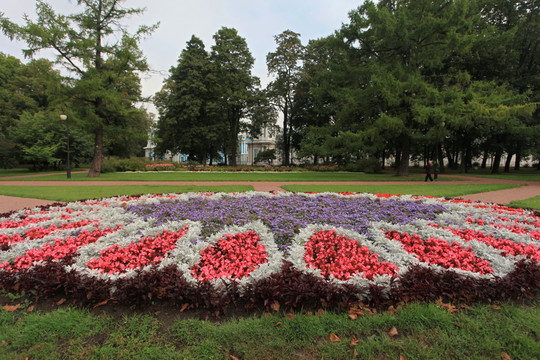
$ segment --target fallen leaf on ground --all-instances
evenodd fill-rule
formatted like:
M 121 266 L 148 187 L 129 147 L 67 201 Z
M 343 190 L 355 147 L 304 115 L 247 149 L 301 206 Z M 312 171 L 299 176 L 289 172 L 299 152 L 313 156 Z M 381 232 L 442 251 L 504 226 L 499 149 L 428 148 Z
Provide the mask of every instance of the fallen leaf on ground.
M 30 305 L 27 310 L 29 312 L 33 312 L 34 308 L 34 305 Z
M 504 360 L 511 360 L 511 357 L 505 352 L 501 352 L 501 359 Z
M 359 345 L 359 340 L 355 337 L 357 336 L 353 335 L 350 343 L 350 346 L 354 347 Z
M 496 305 L 492 305 L 492 307 L 491 305 L 492 309 L 497 311 L 501 310 L 501 307 Z
M 330 338 L 331 343 L 332 342 L 340 342 L 341 340 L 336 334 L 332 333 L 331 333 L 329 338 Z
M 282 325 L 282 322 L 276 322 L 278 323 L 274 324 L 274 328 L 275 327 Z
M 350 308 L 349 313 L 349 317 L 354 320 L 359 316 L 364 316 L 365 314 L 365 312 L 363 310 L 355 308 Z
M 64 298 L 60 299 L 60 300 L 56 302 L 56 305 L 62 305 L 65 301 L 66 303 L 66 299 Z
M 290 313 L 288 313 L 287 316 L 287 318 L 291 320 L 295 317 L 294 314 Z
M 446 309 L 449 313 L 453 313 L 458 311 L 458 310 L 455 306 L 450 303 L 444 303 L 442 300 L 442 298 L 439 298 L 436 302 L 437 305 Z
M 232 355 L 230 355 L 230 359 L 233 360 L 240 360 L 238 358 Z
M 1 308 L 4 310 L 10 312 L 16 311 L 20 306 L 20 304 L 16 304 L 18 305 L 5 305 Z
M 319 308 L 317 312 L 318 317 L 319 316 L 322 316 L 324 314 L 324 310 L 320 308 Z
M 398 335 L 398 330 L 394 327 L 393 326 L 387 334 L 392 337 Z
M 401 355 L 400 354 L 399 360 L 407 360 L 407 358 L 405 356 Z
M 280 306 L 278 301 L 277 300 L 273 300 L 275 301 L 271 304 L 271 309 L 276 312 L 279 311 Z
M 184 303 L 180 309 L 180 312 L 182 312 L 186 310 L 189 305 L 188 303 Z
M 100 302 L 95 305 L 94 306 L 93 308 L 95 309 L 96 308 L 107 304 L 111 299 L 107 299 L 105 300 Z

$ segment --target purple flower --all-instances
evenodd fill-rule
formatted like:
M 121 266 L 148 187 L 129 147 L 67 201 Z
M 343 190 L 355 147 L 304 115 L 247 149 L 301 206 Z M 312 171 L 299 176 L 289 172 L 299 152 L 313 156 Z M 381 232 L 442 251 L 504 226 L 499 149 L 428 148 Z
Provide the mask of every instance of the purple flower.
M 246 196 L 224 196 L 218 199 L 203 197 L 193 197 L 186 201 L 182 200 L 155 204 L 145 204 L 132 207 L 128 210 L 145 218 L 155 218 L 158 225 L 166 221 L 192 220 L 201 222 L 204 238 L 231 225 L 243 225 L 260 219 L 274 234 L 278 248 L 285 250 L 299 230 L 310 224 L 325 224 L 350 229 L 368 235 L 367 229 L 371 222 L 384 221 L 399 224 L 406 224 L 418 219 L 433 220 L 438 213 L 445 211 L 444 205 L 428 205 L 419 200 L 409 201 L 363 197 L 346 197 L 328 194 L 313 196 L 296 194 L 289 196 L 280 196 L 270 197 L 262 195 Z

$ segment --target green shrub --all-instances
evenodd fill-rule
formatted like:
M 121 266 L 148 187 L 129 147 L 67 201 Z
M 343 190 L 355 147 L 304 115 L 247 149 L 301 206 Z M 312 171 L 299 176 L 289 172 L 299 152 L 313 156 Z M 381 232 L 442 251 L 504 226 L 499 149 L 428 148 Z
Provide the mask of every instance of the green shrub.
M 357 172 L 374 173 L 379 173 L 381 170 L 381 166 L 380 161 L 376 158 L 365 158 L 357 161 L 357 162 L 345 165 L 344 168 L 345 171 Z
M 145 167 L 147 163 L 145 158 L 137 158 L 133 157 L 128 159 L 122 159 L 115 157 L 104 158 L 102 165 L 102 173 L 111 172 L 139 171 L 146 171 Z

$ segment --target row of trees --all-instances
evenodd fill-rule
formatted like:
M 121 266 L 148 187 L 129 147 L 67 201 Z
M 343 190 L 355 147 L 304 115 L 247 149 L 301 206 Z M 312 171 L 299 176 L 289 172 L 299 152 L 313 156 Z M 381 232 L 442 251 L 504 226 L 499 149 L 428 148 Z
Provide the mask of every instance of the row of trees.
M 251 74 L 254 61 L 246 42 L 235 29 L 222 27 L 213 37 L 215 42 L 210 52 L 206 51 L 203 41 L 195 36 L 190 39 L 179 57 L 177 66 L 172 68 L 163 88 L 155 97 L 155 103 L 160 115 L 155 134 L 157 153 L 164 153 L 168 151 L 187 153 L 190 159 L 204 163 L 221 157 L 220 153 L 224 154 L 229 164 L 236 166 L 239 132 L 247 132 L 252 136 L 258 136 L 262 125 L 275 123 L 275 113 L 269 103 L 268 98 L 260 88 L 259 79 Z
M 3 157 L 11 159 L 18 155 L 25 161 L 40 167 L 57 164 L 60 158 L 65 158 L 62 153 L 65 136 L 65 124 L 59 124 L 58 115 L 65 112 L 70 122 L 75 160 L 85 162 L 90 158 L 92 163 L 89 173 L 90 177 L 100 176 L 103 154 L 126 156 L 140 153 L 146 141 L 150 117 L 137 104 L 144 100 L 141 95 L 140 73 L 148 70 L 148 65 L 138 45 L 142 38 L 152 32 L 157 26 L 142 26 L 133 34 L 129 34 L 120 23 L 129 15 L 141 14 L 144 10 L 123 8 L 121 0 L 76 0 L 82 9 L 80 13 L 65 15 L 55 13 L 52 7 L 42 0 L 37 0 L 36 5 L 37 21 L 26 16 L 24 25 L 18 25 L 0 13 L 0 30 L 13 40 L 23 40 L 29 47 L 23 52 L 26 57 L 32 57 L 41 50 L 50 49 L 56 53 L 55 63 L 61 65 L 64 71 L 61 76 L 47 60 L 35 60 L 24 66 L 16 58 L 0 56 L 1 88 L 0 100 L 4 103 L 0 111 L 0 151 Z
M 277 48 L 267 55 L 267 67 L 274 80 L 263 90 L 251 72 L 254 60 L 244 39 L 233 28 L 222 28 L 214 36 L 214 44 L 208 52 L 200 39 L 192 37 L 155 101 L 160 113 L 156 134 L 159 151 L 171 150 L 189 154 L 191 159 L 205 162 L 223 152 L 230 164 L 235 164 L 239 132 L 246 131 L 252 136 L 258 135 L 261 127 L 275 124 L 277 111 L 282 113 L 283 131 L 280 137 L 281 157 L 284 165 L 289 165 L 291 153 L 316 163 L 323 161 L 347 165 L 375 158 L 384 165 L 386 158 L 393 157 L 399 175 L 407 175 L 410 156 L 433 159 L 466 170 L 477 156 L 493 157 L 495 173 L 503 153 L 507 154 L 506 170 L 513 155 L 518 169 L 521 157 L 531 154 L 540 157 L 539 92 L 540 0 L 381 0 L 376 3 L 369 1 L 350 13 L 348 22 L 330 36 L 301 44 L 300 34 L 287 30 L 275 37 Z M 0 15 L 0 30 L 14 40 L 22 40 L 29 46 L 24 55 L 31 57 L 43 49 L 53 49 L 65 71 L 60 75 L 49 62 L 40 60 L 24 64 L 4 55 L 0 60 L 1 81 L 0 142 L 1 154 L 9 153 L 16 143 L 20 156 L 28 161 L 33 157 L 37 164 L 54 162 L 61 157 L 58 134 L 63 125 L 56 120 L 59 112 L 66 112 L 81 143 L 92 141 L 90 176 L 99 176 L 103 153 L 127 155 L 143 147 L 149 116 L 135 104 L 142 102 L 139 74 L 149 68 L 138 46 L 142 38 L 152 33 L 156 26 L 143 26 L 131 35 L 120 24 L 126 17 L 143 11 L 121 7 L 123 0 L 76 0 L 82 11 L 71 15 L 59 15 L 45 2 L 37 0 L 37 21 L 27 18 L 23 27 Z M 29 134 L 34 124 L 37 132 Z
M 483 166 L 488 156 L 493 158 L 493 171 L 497 172 L 503 152 L 507 154 L 506 171 L 514 154 L 517 169 L 522 157 L 531 154 L 540 157 L 540 117 L 536 109 L 539 101 L 540 1 L 476 0 L 381 0 L 376 3 L 368 1 L 349 14 L 349 22 L 331 36 L 311 41 L 305 46 L 301 43 L 300 34 L 287 30 L 275 37 L 277 48 L 266 56 L 268 72 L 275 77 L 264 91 L 256 89 L 257 81 L 249 74 L 253 61 L 245 43 L 233 29 L 221 29 L 214 37 L 215 43 L 210 54 L 205 51 L 202 40 L 192 37 L 158 97 L 160 116 L 157 134 L 159 149 L 185 152 L 202 162 L 223 149 L 234 164 L 236 143 L 242 119 L 252 119 L 252 128 L 275 119 L 272 108 L 281 112 L 283 121 L 280 143 L 282 164 L 290 165 L 290 153 L 317 163 L 321 160 L 345 165 L 371 158 L 380 159 L 382 166 L 388 157 L 394 157 L 398 175 L 408 176 L 409 158 L 433 159 L 467 171 L 474 159 L 483 156 Z
M 315 160 L 331 157 L 333 161 L 344 164 L 368 157 L 377 157 L 383 162 L 390 154 L 395 158 L 398 174 L 407 176 L 410 156 L 431 159 L 467 170 L 474 158 L 483 156 L 483 166 L 488 156 L 493 158 L 493 172 L 497 172 L 502 153 L 507 153 L 506 171 L 514 154 L 517 170 L 522 157 L 531 154 L 540 159 L 540 112 L 536 111 L 540 98 L 540 1 L 476 0 L 416 0 L 402 1 L 382 0 L 375 4 L 369 1 L 349 14 L 350 21 L 332 36 L 310 41 L 306 47 L 299 46 L 299 34 L 285 32 L 278 39 L 278 50 L 268 55 L 269 71 L 276 53 L 287 53 L 292 61 L 286 71 L 280 72 L 275 83 L 286 83 L 290 88 L 278 91 L 284 104 L 284 125 L 290 127 L 283 137 L 290 136 L 292 145 L 300 156 L 308 156 Z

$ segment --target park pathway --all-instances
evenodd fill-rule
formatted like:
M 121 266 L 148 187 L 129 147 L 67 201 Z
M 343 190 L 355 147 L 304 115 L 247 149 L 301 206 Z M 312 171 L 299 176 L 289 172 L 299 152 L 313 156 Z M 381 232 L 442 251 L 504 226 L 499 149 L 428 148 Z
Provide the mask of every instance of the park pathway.
M 439 185 L 446 184 L 452 185 L 481 184 L 520 184 L 522 187 L 461 196 L 464 199 L 489 203 L 508 204 L 514 200 L 522 200 L 540 195 L 540 181 L 512 180 L 449 175 L 448 177 L 463 179 L 458 182 L 445 180 L 446 175 L 440 175 L 438 180 L 433 183 L 427 183 L 420 181 L 412 181 L 408 182 L 400 181 L 393 181 L 377 182 L 373 181 L 359 182 L 354 181 L 334 182 L 268 182 L 260 181 L 256 182 L 244 181 L 204 181 L 200 182 L 188 181 L 84 181 L 40 181 L 16 180 L 22 177 L 13 177 L 8 180 L 0 181 L 0 186 L 63 186 L 67 187 L 72 186 L 114 186 L 137 185 L 170 185 L 174 186 L 195 185 L 205 186 L 220 185 L 252 185 L 255 191 L 284 191 L 280 186 L 287 185 L 392 185 L 421 185 L 430 186 L 435 183 Z M 0 195 L 0 214 L 20 209 L 46 205 L 53 203 L 52 201 L 6 196 Z M 31 177 L 36 175 L 24 176 Z M 5 177 L 1 179 L 9 179 Z

